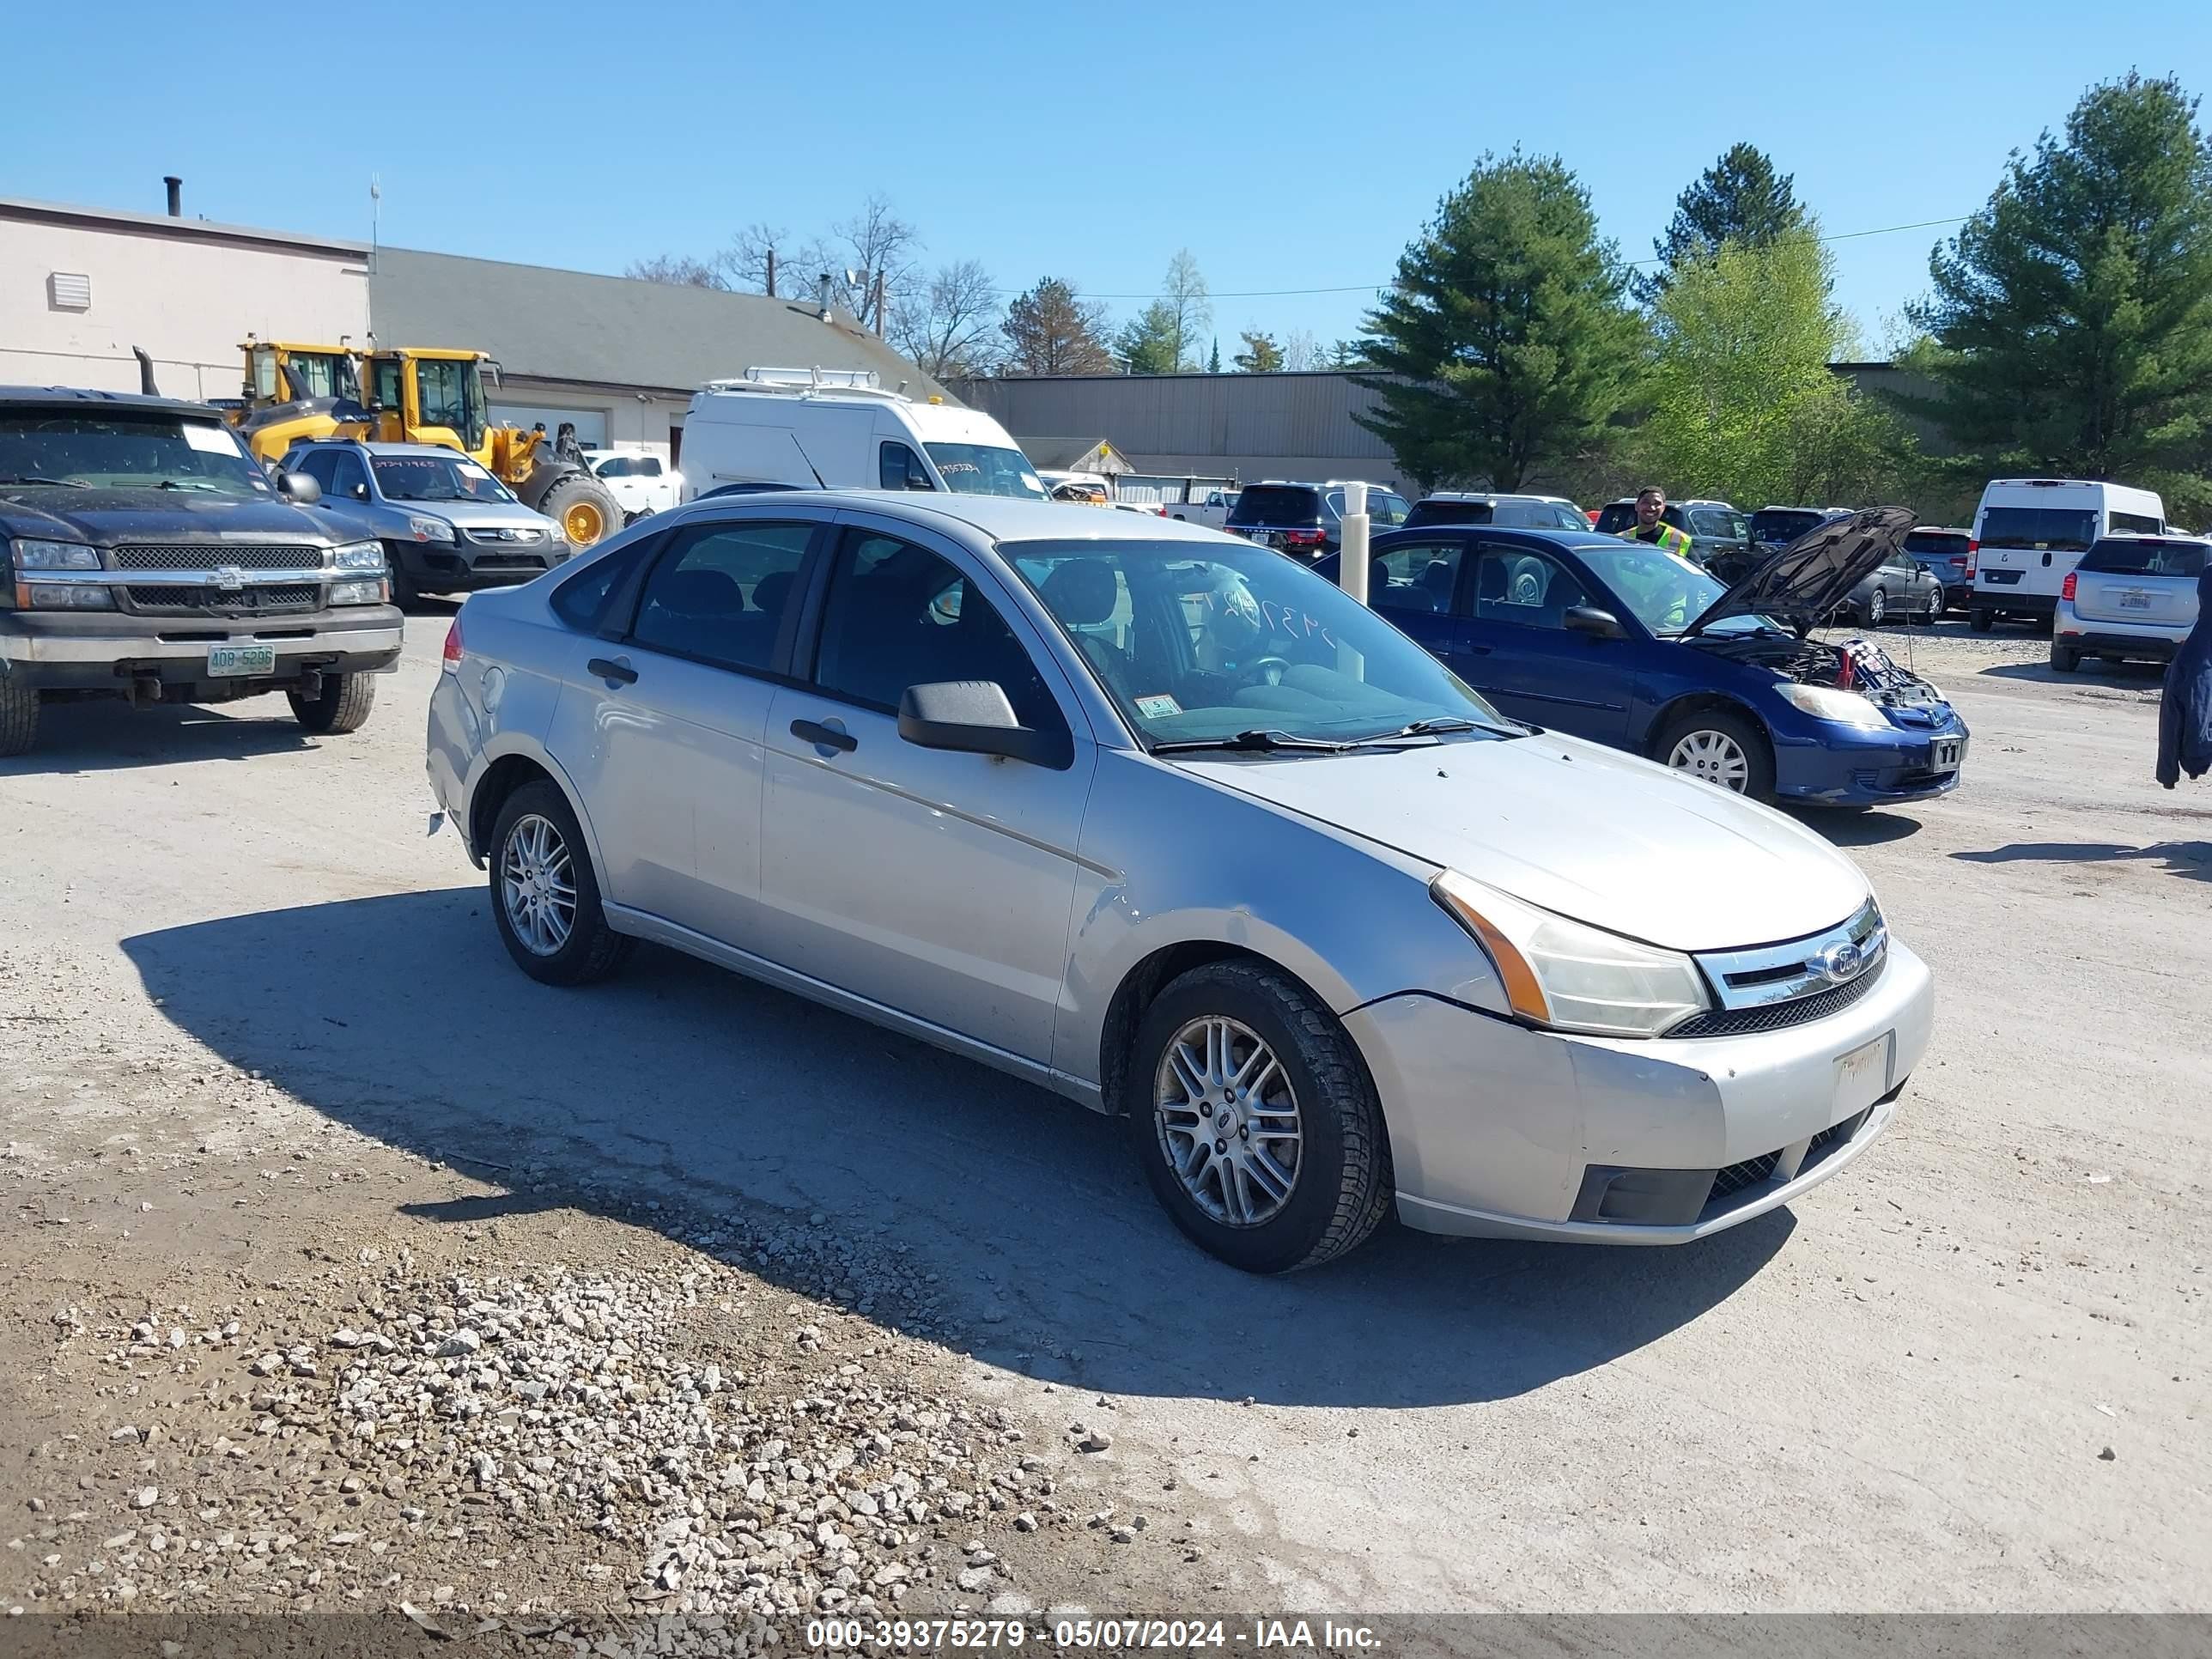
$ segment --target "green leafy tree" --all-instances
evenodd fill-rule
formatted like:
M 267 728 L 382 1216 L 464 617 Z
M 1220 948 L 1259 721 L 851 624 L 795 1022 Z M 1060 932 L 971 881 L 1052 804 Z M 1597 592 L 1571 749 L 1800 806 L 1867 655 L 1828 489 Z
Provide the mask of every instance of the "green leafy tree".
M 1271 335 L 1266 332 L 1248 331 L 1240 333 L 1245 349 L 1235 355 L 1232 360 L 1237 370 L 1248 373 L 1275 373 L 1284 368 L 1284 354 Z
M 1115 343 L 1115 354 L 1129 374 L 1166 374 L 1176 373 L 1181 366 L 1179 333 L 1173 305 L 1164 299 L 1153 301 L 1119 332 Z
M 2031 155 L 2014 155 L 1989 204 L 1930 256 L 1934 294 L 1909 313 L 1932 339 L 1909 361 L 1942 386 L 1941 397 L 1896 400 L 1940 427 L 1984 474 L 2016 470 L 2151 483 L 2193 511 L 2212 504 L 2212 150 L 2197 121 L 2197 101 L 2172 80 L 2130 76 L 2091 88 L 2068 118 L 2063 139 L 2045 132 Z
M 1644 324 L 1624 301 L 1625 276 L 1613 244 L 1600 240 L 1587 192 L 1560 161 L 1516 153 L 1482 158 L 1463 184 L 1443 198 L 1434 219 L 1400 258 L 1395 284 L 1368 318 L 1363 365 L 1393 378 L 1360 378 L 1380 399 L 1376 412 L 1354 417 L 1390 444 L 1402 468 L 1426 489 L 1444 482 L 1478 481 L 1516 489 L 1533 474 L 1598 442 L 1637 385 Z
M 1678 495 L 1713 495 L 1753 506 L 1768 502 L 1815 504 L 1868 499 L 1896 474 L 1905 437 L 1892 416 L 1861 398 L 1828 368 L 1850 338 L 1848 319 L 1831 304 L 1832 258 L 1809 224 L 1759 244 L 1725 240 L 1715 252 L 1686 258 L 1655 307 L 1649 416 L 1634 446 L 1646 471 Z
M 1682 191 L 1665 234 L 1653 240 L 1658 266 L 1633 278 L 1638 299 L 1653 305 L 1672 283 L 1674 271 L 1686 262 L 1711 256 L 1729 240 L 1758 246 L 1805 227 L 1808 217 L 1794 196 L 1794 175 L 1778 173 L 1767 155 L 1748 143 L 1737 143 Z

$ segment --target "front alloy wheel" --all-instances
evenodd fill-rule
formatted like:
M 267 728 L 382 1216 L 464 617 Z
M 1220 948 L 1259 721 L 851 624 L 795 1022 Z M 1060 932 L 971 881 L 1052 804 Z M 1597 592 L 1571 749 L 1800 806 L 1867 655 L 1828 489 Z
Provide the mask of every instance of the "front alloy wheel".
M 1285 1070 L 1267 1042 L 1247 1025 L 1227 1017 L 1208 1016 L 1189 1021 L 1170 1041 L 1155 1080 L 1155 1118 L 1161 1151 L 1193 1202 L 1212 1221 L 1243 1229 L 1263 1224 L 1278 1216 L 1296 1189 L 1302 1161 L 1303 1135 L 1298 1103 Z

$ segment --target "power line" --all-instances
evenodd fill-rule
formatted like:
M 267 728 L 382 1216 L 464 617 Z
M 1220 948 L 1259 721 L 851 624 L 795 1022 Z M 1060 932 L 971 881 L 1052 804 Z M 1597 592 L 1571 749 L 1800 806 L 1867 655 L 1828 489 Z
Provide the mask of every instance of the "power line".
M 1294 297 L 1377 291 L 1389 283 L 1388 283 L 1266 290 L 1212 291 L 1206 296 L 1209 300 Z M 1824 244 L 1961 223 L 1968 216 L 1959 216 L 1825 236 L 1817 239 Z M 1162 293 L 1082 293 L 1079 296 L 1086 300 L 1151 301 L 1174 297 Z M 1656 258 L 1627 262 L 1632 268 L 1662 264 L 1668 262 Z M 1000 289 L 993 291 L 1004 295 L 1017 295 L 1028 290 Z

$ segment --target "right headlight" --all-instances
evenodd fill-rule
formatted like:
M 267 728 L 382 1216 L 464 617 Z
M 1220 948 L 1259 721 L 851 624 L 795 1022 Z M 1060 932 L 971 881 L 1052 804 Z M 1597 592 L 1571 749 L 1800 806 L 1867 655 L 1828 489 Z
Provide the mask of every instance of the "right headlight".
M 1881 708 L 1859 693 L 1838 688 L 1788 682 L 1775 687 L 1784 699 L 1802 712 L 1818 719 L 1863 729 L 1883 729 L 1890 724 Z
M 1540 909 L 1449 870 L 1431 882 L 1431 892 L 1489 954 L 1500 975 L 1514 1012 L 1532 1023 L 1562 1030 L 1627 1037 L 1654 1037 L 1711 1006 L 1703 976 L 1688 956 L 1643 945 Z
M 431 542 L 451 543 L 456 539 L 454 528 L 450 523 L 438 519 L 416 516 L 410 519 L 410 532 L 416 542 Z

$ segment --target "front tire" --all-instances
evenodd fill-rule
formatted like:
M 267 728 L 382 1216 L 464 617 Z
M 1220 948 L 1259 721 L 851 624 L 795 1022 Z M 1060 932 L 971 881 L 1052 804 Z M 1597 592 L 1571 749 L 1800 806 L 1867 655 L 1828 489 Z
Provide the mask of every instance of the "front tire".
M 367 722 L 374 705 L 376 688 L 374 677 L 367 673 L 325 673 L 322 678 L 322 690 L 315 698 L 307 698 L 295 692 L 287 695 L 295 718 L 303 728 L 318 735 L 345 734 L 356 731 Z
M 579 824 L 559 787 L 541 779 L 519 787 L 503 804 L 495 823 L 489 867 L 491 906 L 499 934 L 518 966 L 533 979 L 552 985 L 577 986 L 608 976 L 626 959 L 634 941 L 613 931 L 606 922 L 591 861 Z
M 572 473 L 556 481 L 535 504 L 535 509 L 558 523 L 571 546 L 580 551 L 614 533 L 624 522 L 623 512 L 607 487 L 586 473 Z
M 1929 592 L 1919 619 L 1925 627 L 1935 628 L 1940 622 L 1945 610 L 1945 596 L 1939 588 Z
M 1992 631 L 1995 621 L 1995 613 L 1987 608 L 1977 606 L 1969 611 L 1969 625 L 1972 632 L 1985 634 Z
M 1670 721 L 1655 744 L 1655 757 L 1673 769 L 1769 805 L 1774 799 L 1774 766 L 1767 735 L 1748 717 L 1724 709 L 1693 710 Z
M 1185 1236 L 1217 1258 L 1250 1273 L 1282 1273 L 1322 1264 L 1352 1249 L 1369 1237 L 1384 1217 L 1395 1193 L 1389 1146 L 1375 1085 L 1347 1032 L 1312 994 L 1279 970 L 1256 963 L 1233 961 L 1206 964 L 1178 976 L 1158 994 L 1141 1021 L 1127 1073 L 1123 1109 L 1131 1146 L 1157 1197 Z
M 0 758 L 22 755 L 34 747 L 40 715 L 40 693 L 10 677 L 0 676 Z

